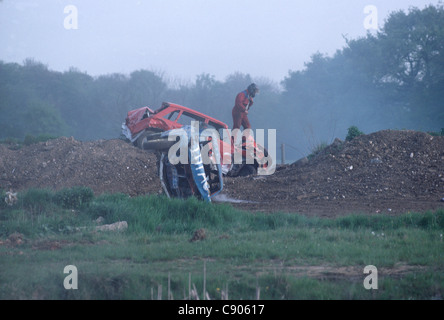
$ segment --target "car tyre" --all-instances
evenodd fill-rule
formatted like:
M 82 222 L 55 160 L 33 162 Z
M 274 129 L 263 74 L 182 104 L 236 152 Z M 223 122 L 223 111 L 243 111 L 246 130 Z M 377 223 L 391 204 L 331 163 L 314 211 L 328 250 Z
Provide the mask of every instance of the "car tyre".
M 257 170 L 255 166 L 250 164 L 251 165 L 244 165 L 242 169 L 239 172 L 238 176 L 247 177 L 245 176 L 255 175 L 257 174 Z

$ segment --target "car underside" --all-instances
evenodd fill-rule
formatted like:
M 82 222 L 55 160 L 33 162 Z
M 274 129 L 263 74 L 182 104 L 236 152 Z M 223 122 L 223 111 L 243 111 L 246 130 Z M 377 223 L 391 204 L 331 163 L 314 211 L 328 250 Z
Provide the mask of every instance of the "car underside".
M 127 117 L 122 125 L 122 133 L 134 146 L 158 154 L 158 171 L 162 187 L 167 196 L 178 198 L 187 198 L 193 196 L 208 202 L 223 190 L 223 176 L 242 176 L 256 174 L 259 166 L 264 166 L 260 161 L 266 157 L 268 161 L 265 166 L 271 165 L 267 150 L 251 139 L 244 139 L 241 146 L 237 147 L 233 144 L 230 135 L 228 140 L 220 138 L 229 131 L 225 123 L 194 110 L 172 103 L 163 103 L 161 107 L 154 111 L 150 107 L 145 107 L 129 111 Z

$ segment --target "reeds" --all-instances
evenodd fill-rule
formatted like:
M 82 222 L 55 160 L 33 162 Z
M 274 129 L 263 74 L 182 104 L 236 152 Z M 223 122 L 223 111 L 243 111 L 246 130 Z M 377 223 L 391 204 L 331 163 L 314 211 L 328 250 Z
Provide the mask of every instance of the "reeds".
M 183 300 L 214 300 L 218 299 L 223 300 L 229 300 L 229 287 L 228 283 L 225 283 L 222 289 L 217 288 L 217 292 L 221 295 L 218 297 L 211 297 L 207 289 L 207 278 L 206 280 L 207 271 L 206 260 L 204 260 L 203 265 L 203 286 L 200 294 L 195 284 L 192 280 L 192 274 L 188 272 L 188 290 L 186 293 L 185 286 L 183 292 Z M 163 300 L 162 289 L 162 284 L 157 284 L 157 297 L 155 294 L 155 288 L 151 286 L 151 300 Z M 174 298 L 171 287 L 171 274 L 169 271 L 168 275 L 167 284 L 168 291 L 167 292 L 167 300 L 174 300 Z M 255 299 L 260 301 L 261 288 L 256 280 Z

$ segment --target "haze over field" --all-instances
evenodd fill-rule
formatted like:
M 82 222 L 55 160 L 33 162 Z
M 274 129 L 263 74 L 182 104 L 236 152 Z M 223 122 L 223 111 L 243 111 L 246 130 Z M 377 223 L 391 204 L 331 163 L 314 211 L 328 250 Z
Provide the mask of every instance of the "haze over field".
M 441 1 L 363 1 L 359 0 L 321 1 L 264 0 L 250 1 L 167 0 L 135 1 L 74 0 L 70 1 L 2 0 L 0 6 L 0 138 L 23 138 L 27 135 L 51 134 L 72 136 L 80 140 L 109 139 L 120 136 L 120 126 L 129 110 L 148 105 L 156 110 L 164 100 L 184 105 L 219 119 L 232 126 L 231 112 L 236 94 L 255 81 L 261 90 L 249 115 L 253 129 L 277 129 L 277 153 L 283 143 L 287 146 L 287 160 L 296 160 L 333 141 L 336 137 L 344 139 L 350 126 L 356 126 L 365 133 L 388 129 L 404 129 L 440 132 L 444 125 L 444 9 Z
M 202 73 L 210 73 L 220 81 L 233 72 L 247 73 L 254 77 L 266 77 L 280 83 L 290 70 L 301 70 L 312 54 L 319 52 L 330 55 L 345 45 L 344 37 L 353 38 L 365 36 L 368 30 L 364 26 L 365 19 L 375 13 L 371 6 L 377 9 L 377 24 L 382 25 L 390 12 L 398 10 L 408 10 L 412 5 L 422 9 L 425 5 L 439 3 L 431 0 L 371 0 L 345 0 L 333 1 L 327 0 L 305 1 L 283 0 L 272 1 L 266 0 L 227 0 L 221 1 L 209 0 L 113 0 L 66 0 L 48 1 L 26 0 L 3 0 L 0 4 L 0 61 L 22 63 L 25 58 L 33 58 L 58 71 L 67 71 L 71 66 L 95 76 L 111 73 L 128 73 L 141 68 L 165 71 L 169 76 L 189 80 Z M 73 26 L 65 20 L 73 13 L 69 6 L 77 8 L 77 24 Z

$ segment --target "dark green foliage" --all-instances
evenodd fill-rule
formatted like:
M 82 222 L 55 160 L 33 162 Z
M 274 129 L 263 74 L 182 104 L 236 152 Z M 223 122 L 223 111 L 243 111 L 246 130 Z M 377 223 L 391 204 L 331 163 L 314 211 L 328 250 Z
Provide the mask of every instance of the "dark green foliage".
M 328 144 L 325 142 L 323 142 L 317 145 L 311 150 L 311 154 L 310 154 L 306 157 L 310 160 L 314 158 L 319 154 L 326 148 L 328 147 Z
M 245 89 L 253 81 L 249 75 L 238 73 L 228 76 L 225 82 L 218 81 L 208 74 L 197 75 L 195 82 L 186 86 L 169 83 L 173 89 L 169 87 L 162 74 L 146 70 L 137 70 L 128 75 L 120 74 L 105 75 L 94 78 L 74 68 L 62 73 L 49 70 L 44 64 L 28 59 L 23 65 L 0 62 L 0 111 L 3 115 L 0 119 L 0 138 L 13 137 L 21 140 L 27 135 L 37 136 L 43 134 L 55 136 L 71 135 L 77 139 L 84 140 L 117 138 L 120 133 L 120 125 L 124 120 L 128 111 L 148 105 L 153 109 L 160 107 L 163 101 L 170 101 L 190 107 L 226 122 L 231 125 L 231 112 L 236 94 Z M 278 106 L 279 93 L 275 84 L 265 79 L 257 79 L 261 90 L 261 98 L 254 104 L 258 114 L 264 113 L 266 108 Z M 256 121 L 256 128 L 272 128 L 265 118 L 259 117 Z
M 25 145 L 26 146 L 27 146 L 41 142 L 45 142 L 49 140 L 56 139 L 57 139 L 57 136 L 49 134 L 40 134 L 36 136 L 29 134 L 27 134 L 24 138 L 23 140 L 16 138 L 11 138 L 11 137 L 0 140 L 0 143 L 3 144 L 7 145 L 9 149 L 13 150 L 17 150 L 21 148 Z
M 395 218 L 388 216 L 386 216 L 353 215 L 336 219 L 334 224 L 342 228 L 354 230 L 359 229 L 365 229 L 370 228 L 375 231 L 388 230 L 393 230 L 405 228 L 418 228 L 428 230 L 444 230 L 444 210 L 439 210 L 436 212 L 427 212 L 423 214 L 409 213 Z
M 7 204 L 5 200 L 6 194 L 6 192 L 4 190 L 0 189 L 0 209 L 3 209 L 7 207 Z
M 129 196 L 124 194 L 105 194 L 93 199 L 89 204 L 87 208 L 85 208 L 87 215 L 94 220 L 100 217 L 104 218 L 106 223 L 112 223 L 119 220 L 125 220 L 127 221 L 134 218 L 133 212 L 129 208 L 128 204 Z
M 400 11 L 391 13 L 378 34 L 369 33 L 364 37 L 347 41 L 347 46 L 330 57 L 319 53 L 313 55 L 302 71 L 291 71 L 282 83 L 284 89 L 281 106 L 279 112 L 285 115 L 277 127 L 282 129 L 281 134 L 293 137 L 292 145 L 301 145 L 314 134 L 319 141 L 331 139 L 354 124 L 366 132 L 392 128 L 405 128 L 415 130 L 439 130 L 444 122 L 444 7 L 440 4 L 436 6 L 430 5 L 423 9 L 412 8 L 407 12 Z
M 429 132 L 427 133 L 433 136 L 444 136 L 444 128 L 442 128 L 440 132 Z
M 359 136 L 364 134 L 363 132 L 359 130 L 356 126 L 351 126 L 348 130 L 348 132 L 346 137 L 346 141 L 350 141 Z
M 9 137 L 8 138 L 2 139 L 0 141 L 1 144 L 3 144 L 7 145 L 9 149 L 13 150 L 17 150 L 18 149 L 22 146 L 22 141 L 21 143 L 20 139 Z
M 54 198 L 54 202 L 63 207 L 69 209 L 77 209 L 85 205 L 89 204 L 94 197 L 94 194 L 91 188 L 85 187 L 75 187 L 71 188 L 65 188 L 55 193 Z
M 60 214 L 65 209 L 77 209 L 79 214 L 92 221 L 102 216 L 107 224 L 119 221 L 127 221 L 129 225 L 129 230 L 138 233 L 149 233 L 153 232 L 169 234 L 184 233 L 190 233 L 199 228 L 208 228 L 226 232 L 234 232 L 274 230 L 285 227 L 299 227 L 322 228 L 338 227 L 342 229 L 355 230 L 359 229 L 386 230 L 395 230 L 405 228 L 417 228 L 429 230 L 444 230 L 444 211 L 428 212 L 423 214 L 409 213 L 398 217 L 362 215 L 352 215 L 331 220 L 326 220 L 315 218 L 309 218 L 295 214 L 275 213 L 271 214 L 263 213 L 249 214 L 233 209 L 230 205 L 206 203 L 193 198 L 187 200 L 173 199 L 154 195 L 131 198 L 123 194 L 102 195 L 96 198 L 90 188 L 84 187 L 72 187 L 55 192 L 47 189 L 30 189 L 19 194 L 19 201 L 13 208 L 1 203 L 1 208 L 8 210 L 24 210 L 34 215 L 44 214 L 49 215 Z M 5 192 L 1 191 L 0 195 L 4 199 Z
M 417 223 L 418 226 L 424 229 L 440 229 L 444 228 L 444 211 L 439 211 L 436 213 L 430 212 L 426 212 L 419 220 Z
M 41 214 L 48 210 L 53 204 L 53 191 L 46 189 L 33 189 L 26 190 L 26 192 L 19 194 L 18 197 L 23 207 L 33 214 Z
M 45 142 L 49 140 L 55 139 L 58 137 L 53 135 L 47 134 L 41 134 L 37 136 L 33 136 L 28 134 L 29 135 L 26 135 L 23 141 L 23 144 L 27 146 L 33 144 L 41 142 Z

